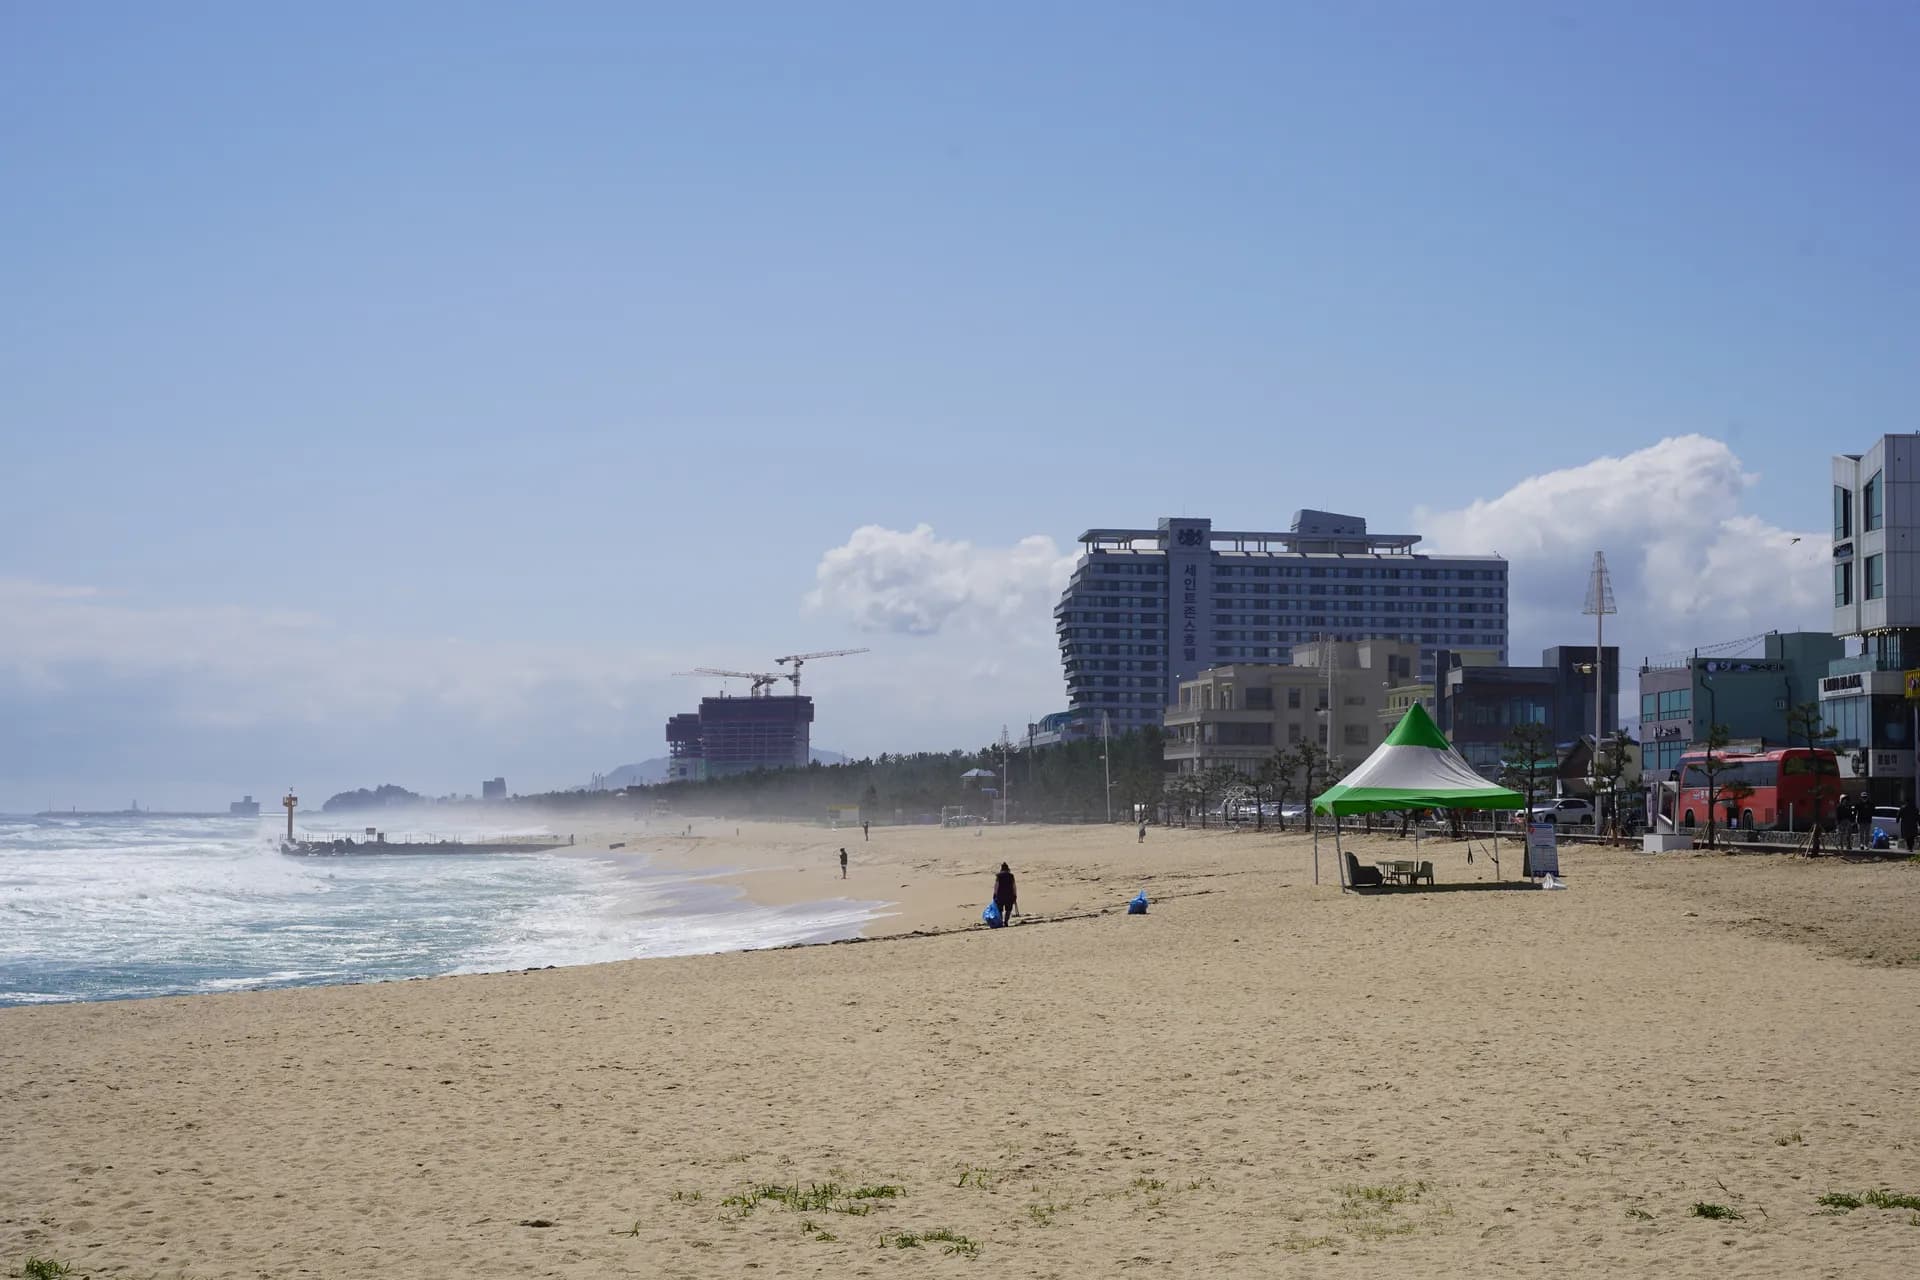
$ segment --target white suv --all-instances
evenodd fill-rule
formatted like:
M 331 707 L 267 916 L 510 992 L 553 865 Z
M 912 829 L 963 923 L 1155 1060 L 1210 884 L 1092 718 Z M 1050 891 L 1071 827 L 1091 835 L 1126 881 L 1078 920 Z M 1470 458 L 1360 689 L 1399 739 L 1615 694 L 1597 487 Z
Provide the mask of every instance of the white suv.
M 1515 813 L 1513 820 L 1515 825 L 1538 823 L 1555 824 L 1591 824 L 1596 820 L 1593 804 L 1584 798 L 1565 797 L 1534 805 L 1531 809 Z

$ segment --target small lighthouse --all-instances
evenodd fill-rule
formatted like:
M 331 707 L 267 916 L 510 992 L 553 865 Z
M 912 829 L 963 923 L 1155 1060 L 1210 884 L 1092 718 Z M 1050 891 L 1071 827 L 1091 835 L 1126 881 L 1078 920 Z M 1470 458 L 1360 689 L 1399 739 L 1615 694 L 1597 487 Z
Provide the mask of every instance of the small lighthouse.
M 298 802 L 291 786 L 283 798 L 282 803 L 287 812 L 286 842 L 292 844 L 294 837 L 294 812 Z

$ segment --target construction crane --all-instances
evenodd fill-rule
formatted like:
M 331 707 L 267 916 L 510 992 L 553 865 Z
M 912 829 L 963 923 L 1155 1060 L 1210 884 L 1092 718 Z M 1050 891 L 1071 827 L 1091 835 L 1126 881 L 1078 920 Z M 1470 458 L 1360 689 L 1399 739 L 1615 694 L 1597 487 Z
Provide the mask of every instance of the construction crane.
M 792 671 L 784 676 L 792 682 L 794 696 L 798 696 L 800 689 L 802 665 L 809 660 L 859 654 L 869 652 L 868 648 L 852 648 L 827 651 L 819 651 L 785 656 L 776 659 L 777 665 L 792 665 Z
M 783 673 L 765 673 L 709 668 L 699 668 L 673 674 L 678 677 L 707 677 L 742 678 L 752 681 L 749 697 L 764 697 L 768 695 L 766 691 L 784 677 Z

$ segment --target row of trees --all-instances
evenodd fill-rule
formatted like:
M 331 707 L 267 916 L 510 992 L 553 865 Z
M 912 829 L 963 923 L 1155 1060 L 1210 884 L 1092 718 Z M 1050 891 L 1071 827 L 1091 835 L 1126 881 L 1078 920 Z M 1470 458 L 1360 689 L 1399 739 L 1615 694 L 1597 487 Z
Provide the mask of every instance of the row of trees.
M 1265 805 L 1275 805 L 1279 828 L 1286 829 L 1284 809 L 1294 797 L 1307 802 L 1345 770 L 1342 762 L 1315 743 L 1306 743 L 1274 751 L 1251 775 L 1231 766 L 1217 766 L 1189 774 L 1168 777 L 1162 791 L 1169 816 L 1185 821 L 1197 814 L 1204 828 L 1214 812 L 1224 817 L 1239 802 L 1250 799 L 1255 804 L 1256 826 L 1264 830 Z
M 1110 777 L 1113 814 L 1126 817 L 1134 804 L 1158 805 L 1161 798 L 1163 733 L 1153 726 L 1113 737 L 1106 748 L 1098 739 L 1009 752 L 996 743 L 974 751 L 903 753 L 793 769 L 767 770 L 695 782 L 667 782 L 645 788 L 644 795 L 684 810 L 730 817 L 815 820 L 831 806 L 858 805 L 870 821 L 911 820 L 936 815 L 950 805 L 983 815 L 998 802 L 985 792 L 1000 792 L 1010 780 L 1013 817 L 1028 820 L 1102 820 L 1107 814 Z M 622 801 L 608 793 L 570 792 L 519 798 L 546 808 L 592 808 Z M 961 775 L 981 768 L 993 774 L 991 779 L 967 781 Z

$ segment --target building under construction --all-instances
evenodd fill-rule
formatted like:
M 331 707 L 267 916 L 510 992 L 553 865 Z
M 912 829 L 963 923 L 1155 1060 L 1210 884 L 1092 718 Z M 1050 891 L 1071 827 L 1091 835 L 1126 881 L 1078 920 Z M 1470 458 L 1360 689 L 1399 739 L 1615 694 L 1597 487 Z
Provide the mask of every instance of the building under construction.
M 759 770 L 805 767 L 811 762 L 810 727 L 814 717 L 812 699 L 800 693 L 803 665 L 811 660 L 865 654 L 865 648 L 793 653 L 775 660 L 786 672 L 762 672 L 703 667 L 676 675 L 744 679 L 751 681 L 748 697 L 704 697 L 698 712 L 673 715 L 665 728 L 669 748 L 668 781 L 689 781 L 725 777 Z M 786 697 L 769 694 L 783 679 L 791 683 L 792 693 Z
M 674 715 L 666 724 L 669 752 L 668 781 L 687 781 L 725 777 L 759 770 L 805 767 L 811 759 L 810 727 L 814 717 L 813 700 L 807 695 L 703 698 L 698 712 Z

